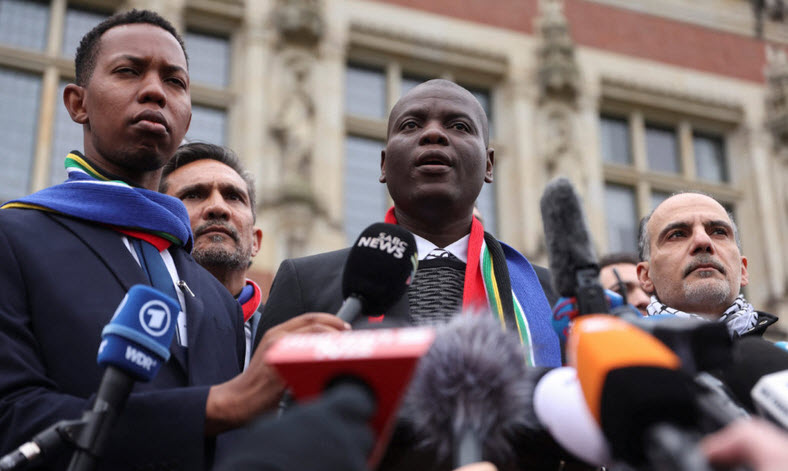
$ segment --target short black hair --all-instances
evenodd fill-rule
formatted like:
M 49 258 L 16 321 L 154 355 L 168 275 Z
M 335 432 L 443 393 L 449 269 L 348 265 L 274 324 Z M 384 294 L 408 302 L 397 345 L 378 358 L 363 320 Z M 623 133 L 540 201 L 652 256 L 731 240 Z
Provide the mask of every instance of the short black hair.
M 180 146 L 176 151 L 171 159 L 164 165 L 159 186 L 159 193 L 166 193 L 168 189 L 168 185 L 167 178 L 173 171 L 190 163 L 201 160 L 214 160 L 226 165 L 232 169 L 246 182 L 248 197 L 253 216 L 253 220 L 256 220 L 255 201 L 256 194 L 255 189 L 255 183 L 252 174 L 245 169 L 237 155 L 230 149 L 222 146 L 200 142 L 192 142 Z
M 605 255 L 600 258 L 599 263 L 600 269 L 610 265 L 619 264 L 629 264 L 636 265 L 640 262 L 638 255 L 633 252 L 616 252 Z
M 76 84 L 83 87 L 87 85 L 94 71 L 100 47 L 100 38 L 105 32 L 114 27 L 122 25 L 145 23 L 160 27 L 171 34 L 177 40 L 181 47 L 188 66 L 188 57 L 183 39 L 172 24 L 157 13 L 149 10 L 133 10 L 116 14 L 108 18 L 97 25 L 82 37 L 75 56 Z

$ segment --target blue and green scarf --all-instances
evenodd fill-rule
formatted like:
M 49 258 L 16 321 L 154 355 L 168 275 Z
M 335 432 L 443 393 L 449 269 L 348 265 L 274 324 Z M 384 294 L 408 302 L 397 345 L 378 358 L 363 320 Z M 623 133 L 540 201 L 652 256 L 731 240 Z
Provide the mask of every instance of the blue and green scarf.
M 188 213 L 180 200 L 160 193 L 142 188 L 134 187 L 123 181 L 106 176 L 77 151 L 72 151 L 65 160 L 65 166 L 69 177 L 64 183 L 47 188 L 20 199 L 14 200 L 2 205 L 0 209 L 13 208 L 31 209 L 51 212 L 110 226 L 124 232 L 140 232 L 161 238 L 190 252 L 193 242 Z

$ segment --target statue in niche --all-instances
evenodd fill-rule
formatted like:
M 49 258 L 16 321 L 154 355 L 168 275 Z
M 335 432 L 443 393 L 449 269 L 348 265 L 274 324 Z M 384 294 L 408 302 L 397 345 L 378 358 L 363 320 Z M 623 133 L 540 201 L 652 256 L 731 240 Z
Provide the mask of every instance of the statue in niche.
M 545 110 L 543 124 L 544 160 L 549 180 L 561 175 L 569 178 L 581 194 L 584 194 L 583 175 L 583 164 L 574 146 L 573 113 L 568 107 L 557 105 L 548 105 Z
M 283 60 L 284 70 L 280 83 L 282 92 L 280 100 L 275 108 L 271 129 L 273 135 L 279 149 L 281 176 L 281 181 L 286 192 L 306 196 L 310 195 L 312 153 L 315 130 L 315 104 L 310 92 L 311 72 L 313 56 L 296 52 L 285 55 Z

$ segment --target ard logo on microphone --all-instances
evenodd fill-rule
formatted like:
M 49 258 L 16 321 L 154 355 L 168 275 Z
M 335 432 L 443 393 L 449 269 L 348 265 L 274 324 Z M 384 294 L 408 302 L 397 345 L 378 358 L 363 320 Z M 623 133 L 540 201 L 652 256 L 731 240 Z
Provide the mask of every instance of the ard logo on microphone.
M 151 300 L 143 305 L 139 312 L 139 322 L 143 329 L 150 335 L 155 337 L 159 337 L 165 334 L 169 329 L 171 321 L 171 315 L 169 307 L 163 302 L 159 300 Z
M 399 237 L 393 236 L 381 231 L 377 237 L 363 236 L 358 239 L 357 246 L 360 247 L 366 247 L 379 250 L 393 255 L 394 258 L 401 259 L 408 246 L 407 242 L 403 241 Z

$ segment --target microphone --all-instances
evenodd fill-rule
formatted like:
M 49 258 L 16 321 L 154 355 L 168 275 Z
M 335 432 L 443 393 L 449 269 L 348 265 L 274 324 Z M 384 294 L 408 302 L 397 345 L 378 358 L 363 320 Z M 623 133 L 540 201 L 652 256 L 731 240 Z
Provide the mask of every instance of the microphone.
M 561 367 L 550 371 L 537 383 L 534 393 L 534 409 L 539 421 L 561 447 L 586 463 L 596 466 L 602 466 L 610 462 L 610 451 L 607 441 L 585 402 L 580 384 L 575 369 L 570 367 Z
M 85 470 L 94 469 L 103 452 L 112 426 L 123 408 L 135 381 L 149 382 L 170 356 L 169 347 L 175 331 L 176 319 L 181 307 L 176 301 L 157 290 L 145 285 L 133 285 L 116 310 L 109 324 L 104 327 L 98 354 L 98 364 L 106 367 L 91 409 L 84 412 L 81 420 L 58 422 L 12 452 L 0 459 L 0 469 L 6 471 L 42 461 L 65 443 L 69 443 L 77 448 L 71 460 L 68 470 Z
M 418 263 L 416 243 L 412 234 L 400 226 L 382 223 L 375 223 L 366 228 L 352 246 L 345 265 L 342 282 L 342 292 L 345 300 L 336 315 L 349 324 L 362 315 L 377 315 L 385 313 L 405 292 L 413 279 Z
M 537 379 L 530 375 L 525 362 L 525 354 L 517 337 L 503 330 L 499 322 L 490 314 L 464 314 L 439 327 L 432 347 L 420 361 L 402 408 L 401 417 L 411 425 L 419 444 L 418 448 L 435 449 L 437 462 L 444 462 L 451 456 L 453 463 L 452 469 L 475 462 L 490 461 L 500 466 L 516 458 L 516 450 L 510 439 L 525 428 L 540 428 L 532 410 L 532 394 Z
M 393 425 L 394 413 L 416 367 L 418 359 L 427 351 L 435 336 L 433 328 L 376 329 L 319 334 L 291 334 L 277 341 L 266 353 L 266 362 L 276 369 L 296 399 L 303 400 L 318 396 L 324 391 L 341 385 L 361 390 L 370 407 L 375 409 L 371 424 L 377 439 L 368 460 L 370 467 L 374 467 L 382 456 Z
M 577 297 L 578 315 L 608 312 L 609 308 L 603 289 L 599 281 L 599 268 L 591 237 L 587 227 L 587 221 L 579 199 L 569 179 L 561 177 L 553 180 L 547 185 L 540 201 L 540 205 L 544 229 L 547 252 L 554 285 L 558 293 L 563 297 Z
M 742 415 L 742 411 L 720 390 L 719 385 L 702 375 L 697 380 L 682 369 L 679 357 L 654 337 L 622 320 L 609 316 L 587 316 L 575 322 L 567 345 L 570 364 L 576 366 L 584 396 L 593 416 L 598 420 L 615 456 L 623 459 L 636 466 L 648 461 L 654 469 L 693 470 L 711 469 L 695 445 L 702 433 L 713 431 Z
M 748 337 L 738 340 L 734 345 L 733 358 L 728 367 L 722 370 L 720 378 L 731 389 L 735 397 L 747 408 L 755 411 L 787 430 L 788 427 L 788 352 L 760 338 L 752 337 Z

